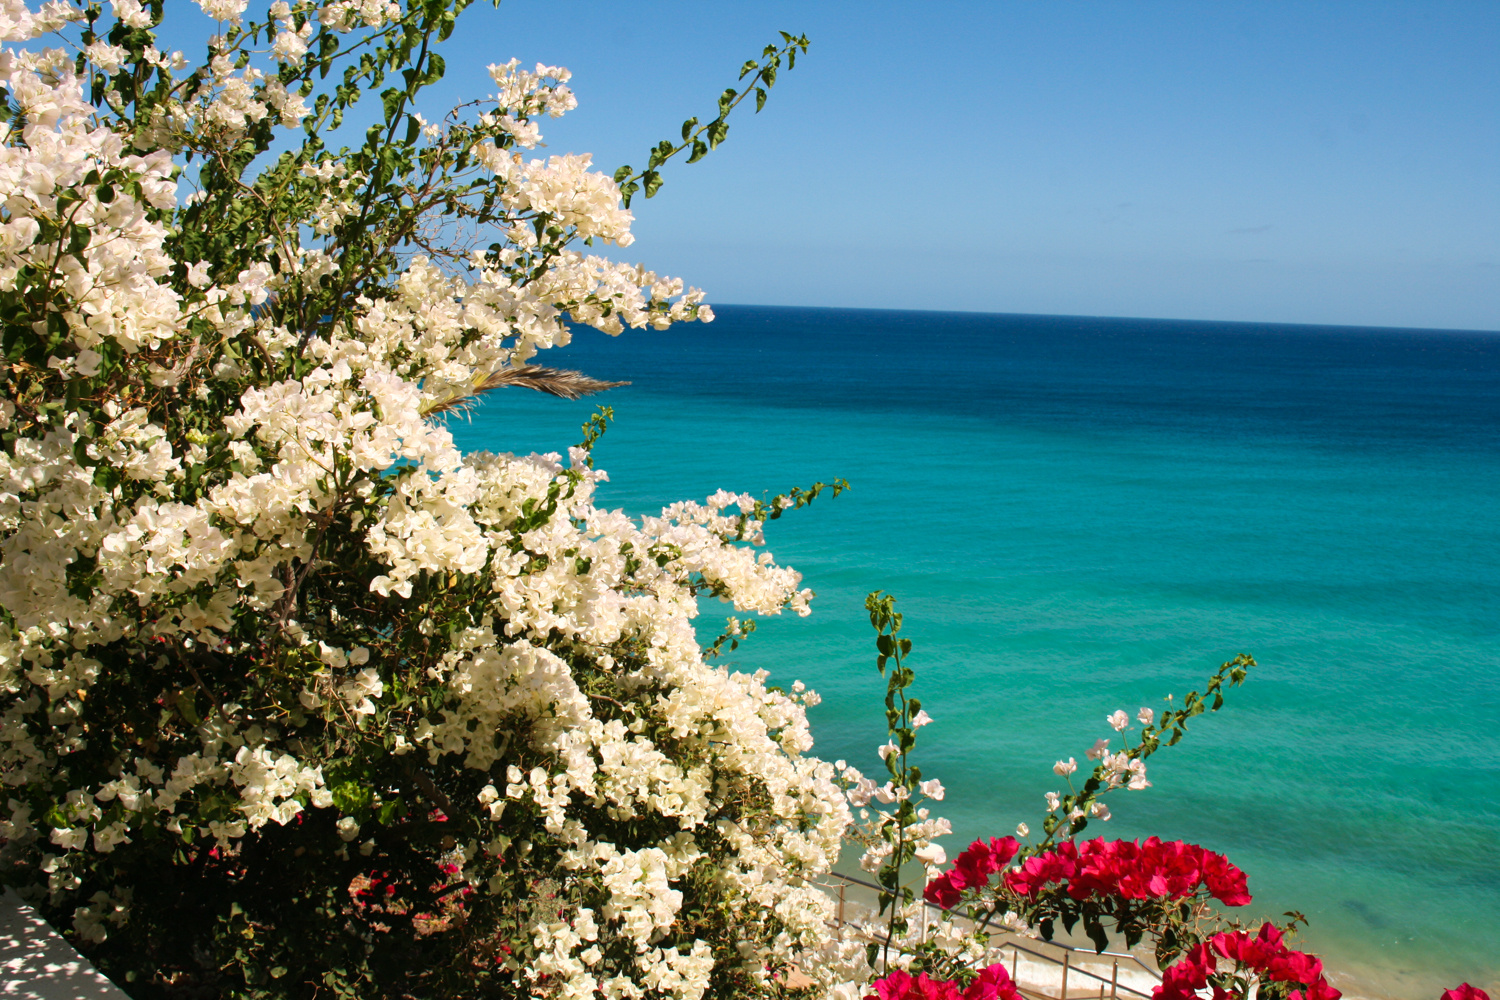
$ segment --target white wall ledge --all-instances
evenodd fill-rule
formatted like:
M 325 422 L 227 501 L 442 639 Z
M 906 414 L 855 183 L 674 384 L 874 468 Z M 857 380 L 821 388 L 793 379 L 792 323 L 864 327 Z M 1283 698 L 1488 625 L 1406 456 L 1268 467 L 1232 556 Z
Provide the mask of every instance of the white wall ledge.
M 0 997 L 34 1000 L 128 1000 L 127 995 L 91 965 L 29 906 L 7 888 L 0 897 Z

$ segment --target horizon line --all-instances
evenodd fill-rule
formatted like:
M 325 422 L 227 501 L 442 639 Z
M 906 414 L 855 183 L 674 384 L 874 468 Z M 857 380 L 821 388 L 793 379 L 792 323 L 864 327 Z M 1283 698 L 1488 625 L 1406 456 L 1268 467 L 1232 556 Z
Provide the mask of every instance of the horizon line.
M 999 311 L 971 309 L 933 309 L 857 306 L 835 306 L 768 303 L 725 303 L 707 303 L 716 311 L 723 308 L 790 309 L 810 309 L 835 311 L 896 313 L 1093 320 L 1107 320 L 1262 327 L 1286 327 L 1304 329 L 1406 332 L 1500 336 L 1500 329 L 1483 329 L 1463 327 L 1423 327 L 1278 321 L 1237 320 L 1198 318 L 1131 316 L 1078 313 L 1046 313 Z

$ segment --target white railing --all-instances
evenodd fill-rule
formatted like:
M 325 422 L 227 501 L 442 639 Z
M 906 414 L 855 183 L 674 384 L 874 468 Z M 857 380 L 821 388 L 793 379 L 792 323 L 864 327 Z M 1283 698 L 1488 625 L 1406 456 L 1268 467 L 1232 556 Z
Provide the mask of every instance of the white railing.
M 1023 994 L 1036 1000 L 1088 1000 L 1092 998 L 1148 998 L 1161 979 L 1159 971 L 1133 953 L 1075 947 L 1061 942 L 1046 942 L 999 929 L 991 929 L 990 954 L 1001 961 L 1008 959 L 1012 978 Z M 837 898 L 836 925 L 862 927 L 865 922 L 850 913 L 859 904 L 850 899 L 851 890 L 880 893 L 880 886 L 857 877 L 834 872 L 818 885 Z M 941 911 L 929 904 L 924 904 L 924 927 L 930 915 Z

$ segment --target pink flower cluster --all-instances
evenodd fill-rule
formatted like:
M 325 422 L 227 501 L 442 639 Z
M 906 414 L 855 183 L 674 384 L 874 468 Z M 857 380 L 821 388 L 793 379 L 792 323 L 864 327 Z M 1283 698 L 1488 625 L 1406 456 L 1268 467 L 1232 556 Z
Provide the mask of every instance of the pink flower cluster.
M 1181 899 L 1192 895 L 1205 885 L 1213 897 L 1230 906 L 1248 905 L 1252 898 L 1247 891 L 1245 874 L 1222 855 L 1182 841 L 1165 842 L 1153 836 L 1144 842 L 1092 840 L 1077 844 L 1067 840 L 1050 851 L 1027 859 L 1022 866 L 1005 874 L 1005 886 L 1020 895 L 1034 897 L 1050 885 L 1066 885 L 1069 896 L 1080 900 L 1096 895 L 1136 899 L 1160 898 Z
M 924 972 L 915 977 L 903 970 L 895 970 L 872 984 L 876 992 L 866 996 L 864 1000 L 1024 1000 L 1002 964 L 994 964 L 980 971 L 977 977 L 966 989 L 960 990 L 956 982 L 932 979 Z
M 1245 874 L 1222 855 L 1183 841 L 1165 842 L 1153 836 L 1143 842 L 1092 840 L 1078 844 L 1068 840 L 1004 873 L 1003 882 L 1013 893 L 1034 898 L 1051 886 L 1064 886 L 1070 898 L 1081 901 L 1095 895 L 1132 899 L 1184 899 L 1206 887 L 1212 897 L 1231 907 L 1251 903 Z M 1243 931 L 1221 932 L 1193 948 L 1165 972 L 1152 1000 L 1197 1000 L 1222 961 L 1232 961 L 1239 970 L 1252 972 L 1265 981 L 1297 984 L 1286 1000 L 1339 1000 L 1341 993 L 1324 978 L 1322 962 L 1315 956 L 1286 947 L 1279 928 L 1267 922 L 1254 937 Z M 872 984 L 876 990 L 864 1000 L 1022 1000 L 1002 965 L 989 966 L 965 991 L 952 982 L 896 971 Z M 927 884 L 923 898 L 947 911 L 956 907 L 964 890 L 988 887 L 992 875 L 1004 870 L 1020 849 L 1014 837 L 975 840 L 955 861 L 952 868 Z M 1465 983 L 1442 994 L 1441 1000 L 1491 1000 L 1485 991 Z M 1214 983 L 1212 1000 L 1231 1000 L 1235 994 Z
M 1464 982 L 1457 988 L 1446 990 L 1441 996 L 1440 1000 L 1490 1000 L 1487 992 Z
M 1004 868 L 1019 850 L 1019 843 L 1013 837 L 991 838 L 987 845 L 981 838 L 976 840 L 954 861 L 954 867 L 929 883 L 924 890 L 924 897 L 928 902 L 945 910 L 952 909 L 959 901 L 961 892 L 966 888 L 980 888 L 988 885 L 990 876 Z
M 1252 971 L 1269 981 L 1299 984 L 1303 989 L 1291 991 L 1286 1000 L 1339 1000 L 1342 993 L 1328 984 L 1322 973 L 1322 962 L 1317 957 L 1287 948 L 1277 927 L 1267 922 L 1255 938 L 1241 931 L 1219 933 L 1190 950 L 1185 957 L 1164 972 L 1162 982 L 1153 993 L 1153 1000 L 1196 1000 L 1199 990 L 1208 985 L 1208 977 L 1216 971 L 1220 958 L 1231 960 L 1241 969 Z M 1215 984 L 1213 994 L 1214 1000 L 1229 1000 L 1234 994 Z

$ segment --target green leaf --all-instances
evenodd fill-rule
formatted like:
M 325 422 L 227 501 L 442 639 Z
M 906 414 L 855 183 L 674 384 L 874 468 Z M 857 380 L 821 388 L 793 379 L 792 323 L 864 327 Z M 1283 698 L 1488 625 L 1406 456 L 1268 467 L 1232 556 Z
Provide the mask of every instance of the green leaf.
M 1109 942 L 1108 935 L 1099 919 L 1094 916 L 1085 917 L 1084 924 L 1085 933 L 1096 946 L 1097 953 L 1101 954 L 1107 949 Z
M 188 691 L 182 691 L 177 694 L 175 701 L 175 706 L 186 721 L 195 726 L 201 725 L 202 720 L 196 709 L 195 700 L 192 693 Z
M 404 94 L 396 88 L 391 88 L 382 92 L 381 97 L 384 113 L 384 121 L 388 125 L 392 122 L 403 102 Z
M 357 781 L 345 781 L 331 788 L 334 806 L 343 814 L 351 814 L 367 808 L 373 799 L 373 792 L 368 786 Z
M 649 171 L 664 162 L 675 152 L 675 148 L 669 140 L 663 140 L 652 150 L 649 156 L 647 170 Z

